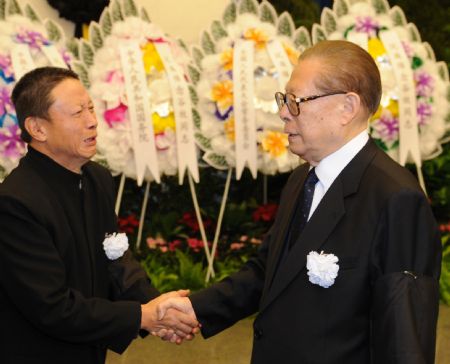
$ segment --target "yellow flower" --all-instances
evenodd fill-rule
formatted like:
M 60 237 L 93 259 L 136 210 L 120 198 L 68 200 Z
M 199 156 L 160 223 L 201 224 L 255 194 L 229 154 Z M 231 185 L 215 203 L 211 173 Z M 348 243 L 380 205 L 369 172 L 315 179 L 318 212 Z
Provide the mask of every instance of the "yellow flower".
M 370 38 L 368 42 L 368 53 L 375 59 L 386 54 L 387 52 L 382 42 L 377 38 Z
M 244 39 L 250 40 L 254 40 L 256 48 L 260 49 L 265 47 L 267 42 L 268 42 L 269 38 L 267 34 L 261 30 L 254 28 L 250 28 L 245 31 L 244 35 Z
M 376 113 L 372 116 L 371 121 L 373 121 L 379 119 L 383 110 L 389 110 L 393 117 L 398 117 L 399 113 L 399 110 L 398 101 L 391 99 L 389 99 L 389 104 L 386 106 L 380 105 Z
M 143 57 L 143 61 L 146 74 L 148 74 L 154 69 L 155 69 L 160 72 L 164 70 L 164 65 L 155 47 L 152 42 L 148 42 L 145 46 L 141 47 Z
M 235 121 L 234 116 L 232 116 L 228 118 L 228 120 L 224 123 L 224 127 L 226 135 L 226 136 L 229 140 L 234 141 L 235 139 Z
M 225 110 L 230 107 L 233 103 L 233 82 L 229 80 L 225 80 L 215 83 L 213 86 L 211 93 L 212 100 L 216 102 L 221 110 Z
M 292 65 L 296 65 L 298 61 L 299 55 L 300 57 L 300 52 L 294 49 L 287 44 L 283 42 L 283 47 L 288 57 L 288 58 Z
M 229 48 L 222 52 L 220 56 L 220 60 L 222 67 L 226 70 L 232 70 L 233 66 L 233 49 L 231 48 Z
M 266 135 L 262 140 L 261 144 L 263 151 L 268 152 L 271 156 L 275 158 L 280 156 L 286 153 L 288 144 L 288 138 L 287 134 L 279 132 L 268 131 Z
M 167 117 L 160 117 L 157 113 L 153 113 L 152 116 L 154 134 L 158 134 L 164 132 L 167 128 L 171 129 L 175 131 L 176 128 L 174 114 L 172 111 Z

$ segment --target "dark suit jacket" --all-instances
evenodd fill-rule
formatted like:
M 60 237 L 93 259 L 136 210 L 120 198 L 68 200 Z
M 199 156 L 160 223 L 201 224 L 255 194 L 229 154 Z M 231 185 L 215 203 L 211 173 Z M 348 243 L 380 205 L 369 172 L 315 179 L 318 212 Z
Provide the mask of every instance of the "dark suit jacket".
M 281 259 L 291 217 L 309 167 L 305 165 L 299 167 L 291 175 L 283 191 L 276 219 L 265 239 L 256 258 L 249 261 L 242 270 L 210 288 L 190 296 L 194 309 L 201 324 L 203 336 L 209 337 L 228 327 L 240 319 L 259 311 L 254 323 L 254 337 L 252 363 L 350 364 L 379 363 L 433 363 L 435 335 L 438 305 L 438 279 L 440 272 L 440 241 L 437 226 L 426 198 L 412 175 L 392 160 L 370 140 L 367 144 L 344 169 L 330 187 L 288 255 Z M 334 284 L 326 289 L 307 280 L 306 257 L 312 251 L 336 254 L 339 259 L 339 272 Z
M 116 217 L 114 213 L 114 185 L 109 171 L 91 161 L 82 168 L 82 176 L 72 173 L 37 151 L 29 147 L 29 152 L 0 187 L 0 362 L 9 364 L 34 363 L 103 363 L 107 347 L 121 353 L 138 333 L 141 315 L 140 302 L 146 302 L 159 294 L 150 284 L 144 272 L 128 251 L 122 258 L 115 261 L 107 259 L 102 244 L 106 234 L 116 232 Z

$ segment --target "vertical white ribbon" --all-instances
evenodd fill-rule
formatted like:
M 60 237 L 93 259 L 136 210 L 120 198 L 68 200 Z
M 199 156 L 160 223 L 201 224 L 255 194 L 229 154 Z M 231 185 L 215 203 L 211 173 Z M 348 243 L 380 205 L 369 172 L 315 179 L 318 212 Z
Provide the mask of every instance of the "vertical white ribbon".
M 269 42 L 268 41 L 266 48 L 268 52 L 270 58 L 277 72 L 278 76 L 278 82 L 279 90 L 284 90 L 286 85 L 289 80 L 293 68 L 285 51 L 281 43 L 278 39 L 275 39 Z
M 16 82 L 25 74 L 30 71 L 36 68 L 36 67 L 32 59 L 29 47 L 27 44 L 17 44 L 12 47 L 11 54 L 11 58 L 12 66 L 14 71 L 14 75 Z
M 153 42 L 164 65 L 169 81 L 173 102 L 176 124 L 177 155 L 178 161 L 178 170 L 179 184 L 182 184 L 186 168 L 190 172 L 195 182 L 199 183 L 199 174 L 197 160 L 196 147 L 194 137 L 194 132 L 191 101 L 190 94 L 184 75 L 180 67 L 173 58 L 169 45 L 167 43 Z
M 365 50 L 368 51 L 368 35 L 367 33 L 357 32 L 349 32 L 348 37 L 347 35 L 347 40 L 355 44 L 356 44 Z
M 138 186 L 142 185 L 145 175 L 147 167 L 155 180 L 159 183 L 160 179 L 159 169 L 155 145 L 153 127 L 150 107 L 147 94 L 147 84 L 144 69 L 141 50 L 137 42 L 133 42 L 119 47 L 121 63 L 123 72 L 128 103 L 128 111 L 131 124 L 137 180 Z
M 253 103 L 254 95 L 254 42 L 245 40 L 236 40 L 234 48 L 233 59 L 233 84 L 235 132 L 236 168 L 236 179 L 240 179 L 246 163 L 247 163 L 253 177 L 256 178 L 257 172 L 257 157 L 256 132 L 255 111 Z
M 50 44 L 51 45 L 43 46 L 41 48 L 42 52 L 44 53 L 46 57 L 49 61 L 52 66 L 57 67 L 64 68 L 68 68 L 61 55 L 58 51 L 56 47 L 54 45 Z
M 397 82 L 399 94 L 399 163 L 404 166 L 408 158 L 410 152 L 413 162 L 419 167 L 421 166 L 421 159 L 419 145 L 419 138 L 415 87 L 412 70 L 411 71 L 410 63 L 399 38 L 395 31 L 388 30 L 380 32 L 380 37 L 389 56 L 390 61 L 393 67 L 395 78 Z

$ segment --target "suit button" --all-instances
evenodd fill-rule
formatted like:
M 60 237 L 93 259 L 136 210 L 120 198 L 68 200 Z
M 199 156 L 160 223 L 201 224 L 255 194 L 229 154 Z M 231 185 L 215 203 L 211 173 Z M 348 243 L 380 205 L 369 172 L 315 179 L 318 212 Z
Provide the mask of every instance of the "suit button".
M 254 331 L 254 338 L 257 340 L 261 338 L 263 334 L 263 331 L 261 329 L 255 328 Z

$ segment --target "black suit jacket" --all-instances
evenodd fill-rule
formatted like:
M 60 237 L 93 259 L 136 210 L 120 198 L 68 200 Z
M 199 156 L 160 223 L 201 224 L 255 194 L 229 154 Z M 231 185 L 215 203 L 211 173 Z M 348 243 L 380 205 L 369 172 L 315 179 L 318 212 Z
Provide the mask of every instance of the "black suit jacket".
M 282 258 L 290 221 L 309 166 L 302 165 L 292 173 L 283 191 L 277 216 L 260 249 L 256 258 L 249 261 L 242 270 L 210 288 L 193 295 L 191 299 L 205 338 L 215 334 L 244 317 L 259 311 L 254 323 L 254 337 L 252 363 L 352 364 L 371 363 L 433 363 L 435 334 L 438 305 L 438 284 L 441 248 L 438 229 L 427 200 L 413 176 L 405 169 L 392 160 L 370 140 L 366 145 L 343 170 L 330 187 L 287 256 Z M 312 251 L 336 254 L 339 259 L 339 272 L 334 284 L 326 289 L 307 280 L 306 257 Z M 422 316 L 414 314 L 419 311 L 423 311 Z M 401 307 L 411 308 L 404 312 Z M 426 297 L 416 301 L 417 296 Z
M 159 294 L 150 284 L 144 272 L 128 251 L 122 258 L 115 261 L 107 259 L 102 245 L 105 235 L 116 231 L 116 217 L 114 213 L 114 186 L 109 171 L 91 161 L 83 167 L 81 176 L 68 171 L 41 153 L 29 148 L 29 152 L 0 187 L 0 352 L 2 363 L 20 364 L 24 363 L 103 363 L 107 347 L 121 353 L 138 333 L 141 315 L 140 304 L 148 301 Z

